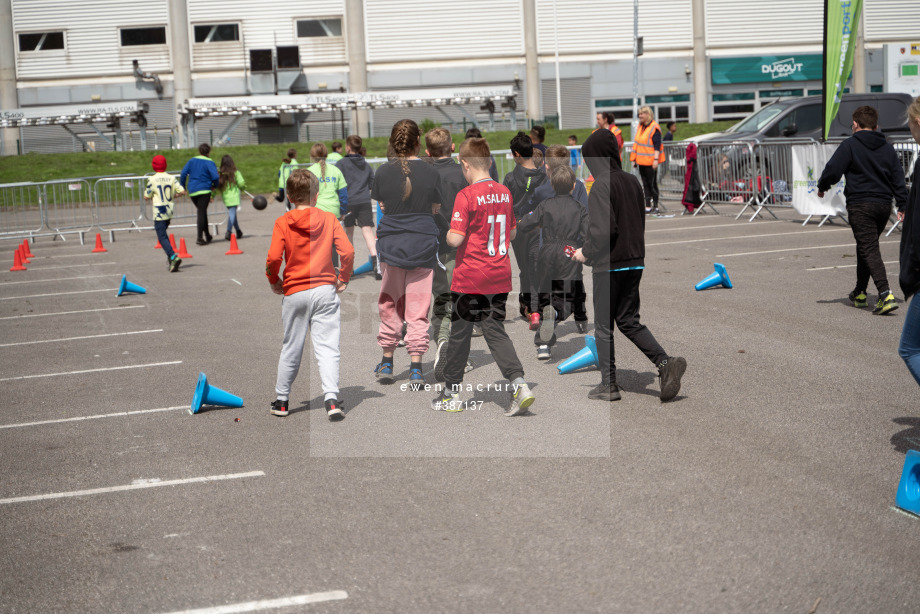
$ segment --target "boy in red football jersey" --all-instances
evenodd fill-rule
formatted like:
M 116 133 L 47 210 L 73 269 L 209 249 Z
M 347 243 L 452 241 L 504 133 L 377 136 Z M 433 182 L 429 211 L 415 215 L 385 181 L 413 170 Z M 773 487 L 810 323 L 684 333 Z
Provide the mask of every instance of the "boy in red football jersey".
M 473 324 L 480 323 L 489 348 L 504 377 L 512 383 L 511 400 L 505 416 L 523 415 L 536 399 L 524 379 L 524 371 L 511 341 L 504 329 L 507 296 L 512 287 L 509 246 L 517 231 L 511 192 L 489 176 L 491 161 L 489 147 L 485 139 L 473 138 L 465 140 L 460 149 L 460 164 L 469 185 L 456 196 L 447 241 L 450 246 L 457 247 L 456 264 L 451 284 L 452 313 L 446 365 L 444 370 L 445 386 L 440 395 L 432 401 L 432 408 L 437 410 L 458 411 L 463 409 L 460 390 L 469 353 Z

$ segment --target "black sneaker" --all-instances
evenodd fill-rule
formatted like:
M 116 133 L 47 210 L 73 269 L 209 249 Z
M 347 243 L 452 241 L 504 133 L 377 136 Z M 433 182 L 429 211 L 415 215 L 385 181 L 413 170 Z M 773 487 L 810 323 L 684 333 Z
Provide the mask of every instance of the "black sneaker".
M 588 393 L 588 399 L 610 401 L 617 401 L 621 399 L 621 397 L 618 386 L 615 384 L 607 384 L 601 383 L 595 387 Z
M 659 365 L 659 374 L 661 387 L 660 398 L 662 402 L 667 402 L 674 398 L 680 390 L 681 384 L 681 379 L 687 367 L 687 363 L 685 359 L 681 357 L 670 357 Z
M 212 242 L 213 238 L 213 236 L 208 234 L 205 240 L 205 244 L 208 244 Z
M 289 415 L 289 402 L 286 400 L 276 400 L 271 404 L 270 413 L 277 416 L 285 417 Z
M 238 239 L 242 239 L 244 235 L 244 234 L 241 230 L 237 230 L 236 233 L 237 240 Z
M 576 329 L 579 334 L 587 334 L 588 330 L 588 321 L 576 321 Z
M 459 390 L 453 389 L 446 386 L 437 397 L 431 401 L 431 408 L 436 411 L 459 412 L 464 410 L 464 405 L 461 403 Z
M 340 421 L 344 419 L 345 415 L 341 408 L 340 402 L 336 399 L 329 399 L 325 401 L 325 406 L 328 418 L 331 421 Z
M 169 272 L 176 272 L 179 270 L 182 260 L 176 256 L 169 263 Z
M 551 357 L 551 351 L 549 345 L 541 345 L 537 347 L 537 360 L 549 360 Z
M 225 239 L 226 241 L 230 241 L 232 233 L 228 230 L 225 234 Z
M 196 240 L 196 245 L 202 246 L 207 245 L 208 242 L 203 239 L 200 238 Z

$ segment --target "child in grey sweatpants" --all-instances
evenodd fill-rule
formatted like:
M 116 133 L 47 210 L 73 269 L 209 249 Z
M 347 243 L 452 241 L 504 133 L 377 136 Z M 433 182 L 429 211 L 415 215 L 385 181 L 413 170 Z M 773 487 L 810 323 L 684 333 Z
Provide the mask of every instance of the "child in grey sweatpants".
M 266 273 L 273 292 L 284 295 L 282 303 L 282 319 L 284 327 L 284 340 L 279 360 L 276 387 L 276 400 L 271 404 L 270 413 L 280 416 L 288 416 L 290 390 L 299 370 L 306 337 L 310 333 L 319 368 L 327 415 L 333 421 L 345 419 L 338 398 L 340 319 L 340 302 L 338 294 L 345 290 L 352 271 L 355 251 L 334 214 L 315 208 L 319 189 L 318 179 L 310 171 L 299 169 L 292 172 L 286 184 L 286 195 L 294 207 L 276 220 L 266 263 Z M 332 257 L 334 248 L 341 262 L 338 273 L 333 266 Z M 283 282 L 278 275 L 284 262 Z

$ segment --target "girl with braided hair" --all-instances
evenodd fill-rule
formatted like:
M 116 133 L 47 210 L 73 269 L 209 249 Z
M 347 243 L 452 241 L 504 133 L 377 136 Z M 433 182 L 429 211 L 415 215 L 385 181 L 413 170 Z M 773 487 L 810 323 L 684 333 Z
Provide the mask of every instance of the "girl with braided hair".
M 348 203 L 347 184 L 343 174 L 334 164 L 327 162 L 327 149 L 323 143 L 314 143 L 310 150 L 310 157 L 312 164 L 306 169 L 314 174 L 319 181 L 319 193 L 316 208 L 329 212 L 339 218 L 346 213 Z
M 434 267 L 441 266 L 437 258 L 439 229 L 433 217 L 439 211 L 441 200 L 439 175 L 431 166 L 417 157 L 421 146 L 419 126 L 407 118 L 393 125 L 389 142 L 394 158 L 378 168 L 371 196 L 382 205 L 386 214 L 379 222 L 377 236 L 377 250 L 382 282 L 378 303 L 380 323 L 377 339 L 384 356 L 375 369 L 376 378 L 383 384 L 394 383 L 393 356 L 401 337 L 403 320 L 407 325 L 405 343 L 411 360 L 409 382 L 413 390 L 419 390 L 424 382 L 421 367 L 421 360 L 429 345 L 429 313 Z

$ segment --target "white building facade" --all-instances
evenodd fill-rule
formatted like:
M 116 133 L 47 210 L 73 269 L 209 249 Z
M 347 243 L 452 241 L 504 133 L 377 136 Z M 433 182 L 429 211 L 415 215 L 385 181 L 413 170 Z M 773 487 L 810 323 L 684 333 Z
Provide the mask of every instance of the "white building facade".
M 177 108 L 186 98 L 435 88 L 439 87 L 515 85 L 518 121 L 549 122 L 567 128 L 592 126 L 594 112 L 608 110 L 625 119 L 633 114 L 633 0 L 472 0 L 431 2 L 419 0 L 328 0 L 318 3 L 295 0 L 148 0 L 141 4 L 128 0 L 0 0 L 0 62 L 0 108 L 142 101 L 149 104 L 147 135 L 161 147 L 178 144 Z M 639 0 L 639 23 L 644 52 L 639 61 L 639 102 L 654 107 L 658 121 L 703 121 L 738 118 L 779 97 L 820 93 L 824 0 Z M 509 129 L 511 109 L 497 107 L 491 117 L 478 104 L 439 108 L 381 109 L 358 113 L 335 111 L 248 117 L 226 134 L 232 144 L 340 138 L 345 134 L 382 135 L 401 117 L 433 121 L 460 130 L 478 122 L 482 128 Z M 914 4 L 905 0 L 864 0 L 860 46 L 851 91 L 882 91 L 885 43 L 920 44 L 920 21 Z M 3 151 L 69 151 L 86 147 L 56 126 L 29 126 L 4 130 Z M 231 119 L 217 116 L 198 122 L 199 139 L 208 140 L 224 133 Z M 556 50 L 561 81 L 561 109 L 556 109 Z

